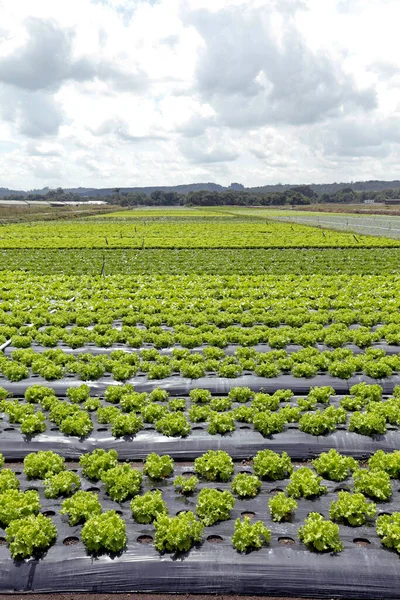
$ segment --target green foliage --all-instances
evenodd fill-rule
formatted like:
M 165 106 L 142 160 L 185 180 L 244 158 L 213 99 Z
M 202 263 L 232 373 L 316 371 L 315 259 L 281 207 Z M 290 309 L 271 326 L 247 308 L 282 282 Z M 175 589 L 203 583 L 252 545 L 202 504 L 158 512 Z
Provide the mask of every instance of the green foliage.
M 168 391 L 161 388 L 155 388 L 149 395 L 149 401 L 152 402 L 164 402 L 168 400 L 169 396 L 169 395 Z
M 343 546 L 339 536 L 339 526 L 336 524 L 324 519 L 319 513 L 311 512 L 305 521 L 303 526 L 299 528 L 298 535 L 300 540 L 312 549 L 321 552 L 329 551 L 338 552 L 343 551 Z
M 46 397 L 55 397 L 55 393 L 53 389 L 39 384 L 37 384 L 28 387 L 25 392 L 24 396 L 27 402 L 36 403 Z
M 356 397 L 365 399 L 369 401 L 382 401 L 382 387 L 377 384 L 368 384 L 362 381 L 361 383 L 354 385 L 350 388 L 350 393 Z
M 161 514 L 168 514 L 168 510 L 166 502 L 164 501 L 160 490 L 156 490 L 154 491 L 150 491 L 140 496 L 137 496 L 131 501 L 130 505 L 133 516 L 138 523 L 144 524 L 148 524 L 152 522 Z
M 392 496 L 392 489 L 389 475 L 383 471 L 376 471 L 358 470 L 353 473 L 353 477 L 355 485 L 355 491 L 363 493 L 377 501 L 386 501 Z
M 14 401 L 8 401 L 5 406 L 5 412 L 8 414 L 10 423 L 22 423 L 23 420 L 34 413 L 34 406 L 30 404 L 22 404 L 18 400 Z
M 270 510 L 271 516 L 274 521 L 279 522 L 283 520 L 288 521 L 292 518 L 294 511 L 297 510 L 298 506 L 297 502 L 292 498 L 287 497 L 284 492 L 277 492 L 268 502 L 268 506 Z
M 171 399 L 168 404 L 168 407 L 170 411 L 175 412 L 180 411 L 184 411 L 186 408 L 186 401 L 185 399 L 175 398 L 176 399 Z
M 83 470 L 82 474 L 86 477 L 94 481 L 98 481 L 101 477 L 103 473 L 117 466 L 118 464 L 118 453 L 114 450 L 107 451 L 99 448 L 90 453 L 84 454 L 80 456 L 79 463 Z
M 103 407 L 98 408 L 97 413 L 97 419 L 99 424 L 107 424 L 112 423 L 115 418 L 121 414 L 120 410 L 115 406 L 109 406 Z
M 81 534 L 81 538 L 88 551 L 92 553 L 98 553 L 102 552 L 117 553 L 123 550 L 126 545 L 127 540 L 126 533 L 126 526 L 124 521 L 114 510 L 110 510 L 98 515 L 94 516 L 88 519 L 84 525 Z
M 63 501 L 60 514 L 67 514 L 69 517 L 69 524 L 73 526 L 86 521 L 93 516 L 101 514 L 102 508 L 96 493 L 87 491 L 77 491 L 73 496 Z
M 186 416 L 180 413 L 169 413 L 157 420 L 155 424 L 157 431 L 169 437 L 178 436 L 185 437 L 190 433 L 191 429 L 191 425 L 187 420 Z
M 293 472 L 290 477 L 290 482 L 286 489 L 287 494 L 295 498 L 300 498 L 302 497 L 307 498 L 320 495 L 326 492 L 327 490 L 326 486 L 321 485 L 322 478 L 318 476 L 307 467 L 300 467 L 297 471 Z
M 143 428 L 143 422 L 141 418 L 134 413 L 129 413 L 127 414 L 119 414 L 113 419 L 111 428 L 111 432 L 114 437 L 120 437 L 126 435 L 134 435 Z
M 252 423 L 253 421 L 254 416 L 254 412 L 252 408 L 247 406 L 242 406 L 235 408 L 233 411 L 233 416 L 236 421 L 241 422 L 248 423 Z
M 7 468 L 0 470 L 0 493 L 6 492 L 8 490 L 17 489 L 20 487 L 20 483 L 16 475 L 11 469 Z
M 281 455 L 272 451 L 272 450 L 267 449 L 257 452 L 257 453 L 253 460 L 253 464 L 254 472 L 258 477 L 265 478 L 272 480 L 284 479 L 293 472 L 293 466 L 290 457 L 285 451 Z
M 363 413 L 356 411 L 350 418 L 348 429 L 360 434 L 370 436 L 386 433 L 386 422 L 384 417 L 374 412 L 363 412 Z
M 208 403 L 212 400 L 212 396 L 210 391 L 203 389 L 197 388 L 190 390 L 189 394 L 191 401 L 197 403 Z
M 36 414 L 30 415 L 23 419 L 20 429 L 21 433 L 25 435 L 32 435 L 44 432 L 46 429 L 46 425 L 45 421 L 46 419 L 45 415 L 41 412 L 37 412 Z
M 72 494 L 81 488 L 81 483 L 78 474 L 71 471 L 63 471 L 57 474 L 52 475 L 44 480 L 45 490 L 45 498 L 56 498 L 60 496 L 67 496 Z
M 228 433 L 234 431 L 236 427 L 235 425 L 233 413 L 225 413 L 211 412 L 209 418 L 209 424 L 207 430 L 211 435 Z
M 65 434 L 70 435 L 77 436 L 82 438 L 87 436 L 91 432 L 93 428 L 93 424 L 89 415 L 86 411 L 79 411 L 63 419 L 60 425 L 60 431 Z
M 227 491 L 220 491 L 216 489 L 204 488 L 199 492 L 196 508 L 196 513 L 205 526 L 210 526 L 219 521 L 229 520 L 230 516 L 230 513 L 235 504 L 235 499 L 231 493 Z
M 85 401 L 89 398 L 90 394 L 90 387 L 86 384 L 82 384 L 81 386 L 68 388 L 66 394 L 70 401 L 74 403 L 80 403 Z
M 383 545 L 387 547 L 395 550 L 400 553 L 400 512 L 395 512 L 390 515 L 382 515 L 377 517 L 376 524 L 376 530 L 378 535 L 381 539 Z
M 164 514 L 160 515 L 154 522 L 156 533 L 154 543 L 156 550 L 170 552 L 187 552 L 196 543 L 201 541 L 203 535 L 204 527 L 202 523 L 198 521 L 193 512 L 180 512 L 176 517 L 170 517 Z
M 17 489 L 10 489 L 0 494 L 0 524 L 7 526 L 12 521 L 16 519 L 20 519 L 39 512 L 40 508 L 40 500 L 38 492 L 33 490 L 29 490 L 25 492 L 18 491 Z
M 101 481 L 105 484 L 106 492 L 113 501 L 121 502 L 139 493 L 143 479 L 142 474 L 139 470 L 131 468 L 129 464 L 125 463 L 125 464 L 117 466 L 101 473 Z
M 221 412 L 225 411 L 230 409 L 232 405 L 232 400 L 228 397 L 217 397 L 215 398 L 214 398 L 210 401 L 209 406 L 212 411 Z
M 252 402 L 251 403 L 251 408 L 256 412 L 264 412 L 275 411 L 279 406 L 280 401 L 279 397 L 274 395 L 272 396 L 268 394 L 262 393 L 256 393 Z
M 123 396 L 120 401 L 120 404 L 123 411 L 128 412 L 138 412 L 142 410 L 148 403 L 147 393 L 132 392 Z
M 346 420 L 346 412 L 342 409 L 337 409 L 332 406 L 321 412 L 318 410 L 313 413 L 307 413 L 302 416 L 299 421 L 299 428 L 300 430 L 315 436 L 324 435 L 329 433 L 335 430 L 338 423 Z
M 168 407 L 160 405 L 156 403 L 151 403 L 144 406 L 141 410 L 142 417 L 144 422 L 149 423 L 154 423 L 163 417 L 168 413 Z M 190 409 L 189 411 L 189 418 L 190 416 Z
M 193 493 L 196 489 L 199 482 L 198 478 L 195 476 L 190 476 L 180 475 L 175 478 L 174 483 L 174 488 L 178 491 L 185 495 Z
M 167 477 L 173 473 L 174 467 L 174 461 L 169 455 L 165 455 L 161 456 L 153 452 L 153 453 L 147 455 L 143 470 L 143 472 L 151 478 L 157 480 L 163 479 Z
M 95 397 L 90 397 L 84 402 L 83 407 L 86 411 L 92 412 L 97 411 L 102 406 L 101 401 L 99 398 Z
M 358 463 L 351 457 L 347 457 L 342 455 L 332 448 L 326 453 L 321 453 L 317 458 L 312 461 L 313 466 L 319 475 L 326 479 L 334 481 L 343 481 L 349 476 L 349 469 L 352 473 L 358 466 Z
M 8 542 L 12 558 L 21 559 L 36 555 L 48 549 L 54 542 L 57 536 L 57 529 L 50 519 L 41 514 L 36 515 L 38 516 L 30 515 L 24 518 L 11 521 L 6 530 L 6 541 Z
M 335 394 L 335 390 L 329 386 L 323 386 L 321 387 L 311 387 L 308 395 L 308 399 L 314 400 L 318 403 L 328 404 L 331 396 Z
M 234 387 L 229 391 L 228 398 L 231 400 L 235 402 L 245 402 L 249 401 L 252 397 L 253 396 L 253 392 L 247 387 Z
M 40 452 L 28 454 L 24 460 L 24 472 L 29 479 L 44 479 L 59 473 L 65 469 L 64 462 L 65 462 L 64 458 L 51 451 L 38 451 Z
M 235 522 L 234 534 L 232 539 L 233 546 L 240 552 L 248 552 L 252 550 L 261 548 L 263 544 L 265 544 L 269 542 L 271 538 L 271 531 L 266 527 L 262 521 L 257 521 L 252 524 L 249 517 L 244 517 L 243 522 L 239 517 Z
M 255 414 L 253 420 L 254 428 L 266 437 L 274 433 L 278 433 L 282 431 L 286 422 L 285 417 L 282 413 L 275 413 L 267 411 L 265 412 L 260 412 Z
M 234 471 L 234 465 L 231 457 L 224 451 L 220 450 L 214 451 L 210 450 L 194 460 L 194 466 L 196 473 L 201 477 L 209 481 L 221 481 L 225 482 L 229 481 Z
M 211 411 L 209 405 L 194 405 L 189 408 L 188 413 L 190 421 L 194 423 L 207 421 L 209 419 Z
M 376 514 L 376 504 L 367 501 L 365 497 L 362 493 L 350 493 L 346 491 L 340 491 L 338 494 L 338 500 L 331 502 L 329 514 L 330 518 L 333 520 L 339 521 L 351 526 L 361 526 L 366 522 L 368 517 L 374 518 Z
M 375 454 L 371 456 L 368 462 L 368 465 L 371 471 L 385 471 L 391 478 L 398 479 L 400 478 L 400 451 L 398 450 L 388 453 L 386 453 L 382 450 L 377 450 Z
M 126 385 L 121 385 L 109 386 L 105 392 L 104 397 L 107 402 L 114 403 L 119 403 L 124 396 L 124 395 L 132 393 L 134 391 L 134 387 L 130 384 L 124 384 Z
M 249 498 L 254 497 L 258 494 L 261 487 L 261 483 L 257 476 L 245 473 L 238 473 L 234 478 L 231 485 L 232 491 L 236 493 L 240 498 Z

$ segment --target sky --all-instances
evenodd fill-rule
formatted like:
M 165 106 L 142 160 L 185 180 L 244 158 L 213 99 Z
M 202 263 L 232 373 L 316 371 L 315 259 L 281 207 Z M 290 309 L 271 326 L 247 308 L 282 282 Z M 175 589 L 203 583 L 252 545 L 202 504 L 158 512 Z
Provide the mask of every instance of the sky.
M 278 183 L 315 183 L 400 178 L 400 0 L 34 0 L 0 0 L 0 186 L 15 189 L 38 189 L 44 187 L 116 187 L 170 185 L 212 181 L 225 185 L 238 181 L 247 187 Z

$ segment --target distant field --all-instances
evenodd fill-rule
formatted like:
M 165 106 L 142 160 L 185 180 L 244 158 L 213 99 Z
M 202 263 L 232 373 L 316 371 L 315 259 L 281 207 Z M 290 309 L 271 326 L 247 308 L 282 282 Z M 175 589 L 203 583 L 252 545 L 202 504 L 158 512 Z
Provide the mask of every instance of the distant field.
M 101 215 L 101 217 L 124 219 L 130 219 L 150 217 L 206 217 L 221 216 L 221 211 L 206 208 L 174 207 L 167 206 L 163 207 L 154 207 L 135 208 L 124 210 L 118 210 L 105 215 Z

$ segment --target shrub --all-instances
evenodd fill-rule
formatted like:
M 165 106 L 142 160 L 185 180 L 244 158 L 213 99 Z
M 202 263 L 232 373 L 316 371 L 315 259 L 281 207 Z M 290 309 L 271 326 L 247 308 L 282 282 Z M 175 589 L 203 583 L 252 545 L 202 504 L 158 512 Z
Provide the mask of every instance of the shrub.
M 305 521 L 303 526 L 299 528 L 298 533 L 299 539 L 308 546 L 317 551 L 322 552 L 330 550 L 334 552 L 339 552 L 343 550 L 343 546 L 339 536 L 339 526 L 336 524 L 324 519 L 319 513 L 311 512 Z
M 101 514 L 102 508 L 98 499 L 98 495 L 95 493 L 87 491 L 77 491 L 73 496 L 64 500 L 60 514 L 65 514 L 69 515 L 69 524 L 73 526 L 86 521 L 92 517 Z
M 258 477 L 265 478 L 272 480 L 284 479 L 293 472 L 293 468 L 290 457 L 285 451 L 281 455 L 270 450 L 266 449 L 258 452 L 254 458 L 253 463 L 254 472 Z
M 129 464 L 125 463 L 101 473 L 101 481 L 105 484 L 106 492 L 113 501 L 122 502 L 128 498 L 133 496 L 139 493 L 143 479 L 142 474 L 139 470 L 131 468 Z
M 7 526 L 12 521 L 16 519 L 20 519 L 39 512 L 40 508 L 40 500 L 38 492 L 33 490 L 29 490 L 25 492 L 18 491 L 17 489 L 10 489 L 0 494 L 0 524 Z
M 48 549 L 54 542 L 57 536 L 57 529 L 50 519 L 41 514 L 36 515 L 38 516 L 30 515 L 24 518 L 11 521 L 6 530 L 6 541 L 8 542 L 11 554 L 13 558 L 28 558 Z
M 355 485 L 355 491 L 365 494 L 375 500 L 380 501 L 386 501 L 392 496 L 392 489 L 389 475 L 383 471 L 374 471 L 358 470 L 353 473 L 353 477 Z
M 233 546 L 240 552 L 247 552 L 254 549 L 258 549 L 262 547 L 262 545 L 268 543 L 271 538 L 271 531 L 266 527 L 262 521 L 256 521 L 255 523 L 251 524 L 249 517 L 244 517 L 243 522 L 239 517 L 235 522 L 234 534 L 232 538 Z
M 368 517 L 373 518 L 376 514 L 376 506 L 374 503 L 368 502 L 362 493 L 355 493 L 353 494 L 346 491 L 340 491 L 338 494 L 338 500 L 331 503 L 330 508 L 329 515 L 331 519 L 339 521 L 351 526 L 360 526 L 364 524 Z
M 395 550 L 400 553 L 400 512 L 395 512 L 390 515 L 382 515 L 377 518 L 376 523 L 376 530 L 378 535 L 381 539 L 382 544 L 387 547 Z
M 256 475 L 252 475 L 245 473 L 240 473 L 235 476 L 232 482 L 231 487 L 233 491 L 241 498 L 249 498 L 254 497 L 258 494 L 261 487 L 261 483 Z
M 164 514 L 159 516 L 154 522 L 156 531 L 154 543 L 157 550 L 171 552 L 187 552 L 197 542 L 201 541 L 204 529 L 203 524 L 197 520 L 194 514 L 190 512 L 180 512 L 176 517 L 170 517 Z
M 81 534 L 81 538 L 88 551 L 94 553 L 98 553 L 104 551 L 114 553 L 122 551 L 126 544 L 127 539 L 126 534 L 126 526 L 124 521 L 114 510 L 110 510 L 98 515 L 94 516 L 88 519 L 84 525 Z
M 334 481 L 343 481 L 349 476 L 349 469 L 352 473 L 358 466 L 358 463 L 351 457 L 343 456 L 334 449 L 330 449 L 327 453 L 321 453 L 318 458 L 314 459 L 312 463 L 318 474 L 326 479 Z
M 287 521 L 291 519 L 295 510 L 299 507 L 297 503 L 293 498 L 288 498 L 284 492 L 279 492 L 269 499 L 268 506 L 273 520 L 279 522 L 283 520 Z
M 160 490 L 153 491 L 150 491 L 141 496 L 137 496 L 131 501 L 130 505 L 133 516 L 138 523 L 144 524 L 148 524 L 152 522 L 161 514 L 168 514 L 168 510 L 167 505 L 163 499 L 162 494 Z
M 348 430 L 364 435 L 372 436 L 378 434 L 382 434 L 386 433 L 386 421 L 384 417 L 374 412 L 367 412 L 361 413 L 357 411 L 350 418 Z
M 184 475 L 180 475 L 175 478 L 174 483 L 174 488 L 181 493 L 185 495 L 193 493 L 196 489 L 199 482 L 198 478 L 194 475 L 189 477 Z
M 286 422 L 284 414 L 278 413 L 274 413 L 267 411 L 269 412 L 260 412 L 255 414 L 253 420 L 254 428 L 258 431 L 264 436 L 268 436 L 274 433 L 278 433 L 283 431 L 284 426 Z
M 196 513 L 205 526 L 210 526 L 219 521 L 229 520 L 230 516 L 230 513 L 235 504 L 235 500 L 232 494 L 227 491 L 220 491 L 216 489 L 204 488 L 199 492 L 196 508 Z
M 44 479 L 53 475 L 59 473 L 65 469 L 64 462 L 66 461 L 61 456 L 51 451 L 38 451 L 40 452 L 28 454 L 24 460 L 24 472 L 29 479 Z
M 157 420 L 155 424 L 157 431 L 169 437 L 178 436 L 184 437 L 188 435 L 191 430 L 191 426 L 186 417 L 186 416 L 180 413 L 169 413 Z
M 78 474 L 71 471 L 63 471 L 57 474 L 52 475 L 44 480 L 45 490 L 45 498 L 56 498 L 60 496 L 65 496 L 73 494 L 82 486 Z
M 229 481 L 234 471 L 234 465 L 231 457 L 225 451 L 219 450 L 215 451 L 209 450 L 208 452 L 195 459 L 194 466 L 196 473 L 208 481 L 222 481 L 224 482 Z
M 167 477 L 173 473 L 174 467 L 174 461 L 169 455 L 165 455 L 161 456 L 153 452 L 153 453 L 147 455 L 143 470 L 143 472 L 151 478 L 156 480 L 163 479 Z
M 117 466 L 118 464 L 118 453 L 114 450 L 107 451 L 103 449 L 96 449 L 91 453 L 84 454 L 80 456 L 79 463 L 82 468 L 82 475 L 94 481 L 98 481 L 101 477 L 103 472 L 105 472 Z
M 326 492 L 327 490 L 326 486 L 321 485 L 322 478 L 316 475 L 307 467 L 300 467 L 297 471 L 293 472 L 290 477 L 290 482 L 286 489 L 288 495 L 296 498 L 300 498 L 302 497 L 307 498 L 320 495 Z

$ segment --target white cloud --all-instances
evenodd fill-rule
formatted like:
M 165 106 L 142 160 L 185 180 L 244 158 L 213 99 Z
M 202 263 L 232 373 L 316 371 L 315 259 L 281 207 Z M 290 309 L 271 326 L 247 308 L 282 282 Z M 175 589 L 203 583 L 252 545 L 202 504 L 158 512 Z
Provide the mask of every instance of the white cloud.
M 214 180 L 224 184 L 239 180 L 248 186 L 281 181 L 304 182 L 398 177 L 397 167 L 400 150 L 400 69 L 398 27 L 400 8 L 399 0 L 212 0 L 97 0 L 71 0 L 67 3 L 50 0 L 1 0 L 2 20 L 0 30 L 0 150 L 1 186 L 27 189 L 50 185 L 99 187 L 172 184 Z

